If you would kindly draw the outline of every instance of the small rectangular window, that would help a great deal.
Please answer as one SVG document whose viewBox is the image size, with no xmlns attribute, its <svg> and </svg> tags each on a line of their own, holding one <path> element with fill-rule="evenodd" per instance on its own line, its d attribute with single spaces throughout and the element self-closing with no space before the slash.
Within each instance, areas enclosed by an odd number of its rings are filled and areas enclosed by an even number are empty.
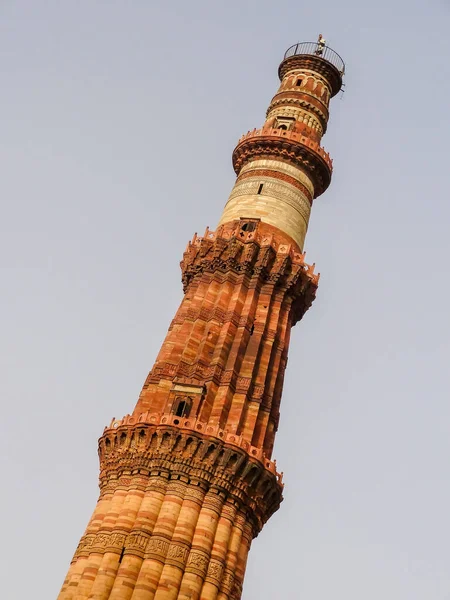
<svg viewBox="0 0 450 600">
<path fill-rule="evenodd" d="M 258 195 L 261 194 L 263 187 L 263 183 L 260 183 L 257 193 Z"/>
<path fill-rule="evenodd" d="M 296 83 L 296 86 L 301 86 L 302 82 L 302 79 L 298 79 Z"/>
<path fill-rule="evenodd" d="M 246 222 L 248 223 L 244 223 L 242 227 L 242 231 L 249 232 L 253 232 L 256 228 L 256 223 L 254 222 Z"/>
</svg>

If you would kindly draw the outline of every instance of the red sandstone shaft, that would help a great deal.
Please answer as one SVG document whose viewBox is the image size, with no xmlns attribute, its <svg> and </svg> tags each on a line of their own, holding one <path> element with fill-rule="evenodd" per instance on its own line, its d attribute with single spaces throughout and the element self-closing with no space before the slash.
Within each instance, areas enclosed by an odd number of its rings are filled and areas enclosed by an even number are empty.
<svg viewBox="0 0 450 600">
<path fill-rule="evenodd" d="M 331 177 L 331 159 L 319 144 L 328 122 L 329 99 L 341 89 L 343 70 L 341 59 L 320 41 L 314 44 L 300 44 L 288 50 L 279 70 L 281 84 L 268 109 L 264 126 L 241 137 L 232 157 L 237 179 L 216 230 L 195 238 L 188 244 L 181 263 L 184 296 L 154 365 L 147 378 L 133 413 L 120 420 L 113 420 L 99 440 L 100 472 L 100 497 L 90 523 L 79 543 L 58 600 L 240 600 L 249 544 L 282 501 L 282 481 L 271 458 L 277 428 L 291 329 L 313 303 L 319 278 L 305 262 L 303 247 L 313 200 L 328 187 Z"/>
</svg>

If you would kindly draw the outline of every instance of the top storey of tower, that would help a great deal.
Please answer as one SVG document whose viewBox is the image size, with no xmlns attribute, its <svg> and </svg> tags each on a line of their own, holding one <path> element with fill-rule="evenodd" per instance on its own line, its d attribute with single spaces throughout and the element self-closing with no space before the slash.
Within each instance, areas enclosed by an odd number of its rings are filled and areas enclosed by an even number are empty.
<svg viewBox="0 0 450 600">
<path fill-rule="evenodd" d="M 317 42 L 304 42 L 295 44 L 287 50 L 279 67 L 278 73 L 281 81 L 288 71 L 296 69 L 308 69 L 319 73 L 326 78 L 330 85 L 331 89 L 331 96 L 336 95 L 342 87 L 343 78 L 345 70 L 345 65 L 341 57 L 333 50 L 325 45 L 325 39 L 320 35 Z"/>
</svg>

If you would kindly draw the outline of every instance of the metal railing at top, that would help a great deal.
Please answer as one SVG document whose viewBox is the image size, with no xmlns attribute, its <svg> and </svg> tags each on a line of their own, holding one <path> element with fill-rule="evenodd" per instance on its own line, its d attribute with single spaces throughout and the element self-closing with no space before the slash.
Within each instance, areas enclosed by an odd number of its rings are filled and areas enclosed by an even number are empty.
<svg viewBox="0 0 450 600">
<path fill-rule="evenodd" d="M 343 75 L 345 71 L 345 64 L 341 57 L 333 50 L 327 46 L 323 46 L 316 42 L 303 42 L 295 44 L 289 48 L 284 55 L 284 59 L 298 55 L 316 55 L 332 64 Z"/>
</svg>

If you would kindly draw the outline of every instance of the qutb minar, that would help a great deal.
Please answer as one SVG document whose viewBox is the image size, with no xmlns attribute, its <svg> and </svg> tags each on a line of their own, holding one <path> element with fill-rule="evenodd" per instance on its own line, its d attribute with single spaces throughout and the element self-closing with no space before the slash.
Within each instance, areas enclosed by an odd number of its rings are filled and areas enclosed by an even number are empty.
<svg viewBox="0 0 450 600">
<path fill-rule="evenodd" d="M 272 458 L 291 331 L 313 302 L 320 278 L 306 262 L 303 247 L 313 200 L 325 191 L 331 180 L 332 160 L 319 144 L 327 126 L 329 100 L 341 90 L 344 64 L 320 35 L 318 42 L 299 43 L 288 49 L 279 67 L 280 87 L 269 105 L 265 124 L 241 137 L 232 155 L 237 178 L 215 232 L 207 229 L 203 237 L 195 236 L 185 250 L 181 264 L 184 296 L 132 414 L 109 423 L 99 441 L 100 495 L 94 513 L 77 548 L 59 596 L 59 600 L 240 600 L 250 544 L 282 501 L 283 483 Z"/>
</svg>

